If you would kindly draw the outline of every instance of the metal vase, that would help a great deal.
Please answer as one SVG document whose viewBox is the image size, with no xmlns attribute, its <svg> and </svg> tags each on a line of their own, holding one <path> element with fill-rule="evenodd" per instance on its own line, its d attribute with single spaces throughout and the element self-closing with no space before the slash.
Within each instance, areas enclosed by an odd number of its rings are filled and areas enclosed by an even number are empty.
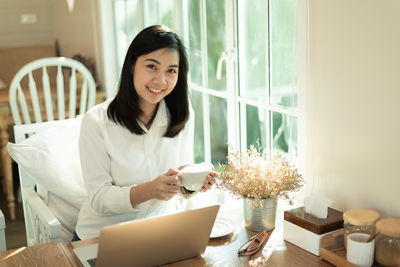
<svg viewBox="0 0 400 267">
<path fill-rule="evenodd" d="M 245 224 L 246 228 L 250 230 L 259 232 L 260 231 L 265 230 L 269 231 L 275 229 L 275 223 L 277 203 L 277 199 L 272 198 L 262 199 L 257 200 L 248 198 L 243 198 L 244 203 L 244 212 Z"/>
</svg>

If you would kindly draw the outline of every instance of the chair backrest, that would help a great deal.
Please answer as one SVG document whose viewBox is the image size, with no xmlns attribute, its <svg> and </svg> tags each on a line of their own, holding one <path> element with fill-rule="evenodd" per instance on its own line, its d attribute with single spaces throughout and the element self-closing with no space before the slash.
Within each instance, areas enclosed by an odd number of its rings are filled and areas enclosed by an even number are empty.
<svg viewBox="0 0 400 267">
<path fill-rule="evenodd" d="M 48 121 L 65 119 L 66 117 L 71 118 L 76 117 L 77 103 L 79 101 L 79 114 L 83 114 L 94 105 L 95 101 L 96 87 L 93 77 L 87 68 L 81 63 L 72 59 L 61 57 L 51 57 L 33 61 L 27 64 L 19 70 L 12 80 L 10 88 L 10 105 L 13 118 L 16 125 L 32 123 L 32 119 L 36 122 Z M 69 93 L 65 98 L 65 87 L 69 87 Z M 34 81 L 39 79 L 41 71 L 41 83 Z M 46 121 L 41 117 L 44 113 L 46 116 Z M 17 100 L 18 100 L 21 111 L 19 110 Z M 53 72 L 55 77 L 50 77 Z M 64 104 L 68 101 L 67 108 Z M 21 120 L 21 112 L 24 121 Z"/>
</svg>

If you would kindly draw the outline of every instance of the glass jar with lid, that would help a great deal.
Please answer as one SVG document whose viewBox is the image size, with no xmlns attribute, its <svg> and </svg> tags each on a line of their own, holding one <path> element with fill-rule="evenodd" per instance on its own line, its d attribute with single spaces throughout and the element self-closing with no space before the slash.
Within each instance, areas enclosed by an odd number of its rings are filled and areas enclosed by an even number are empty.
<svg viewBox="0 0 400 267">
<path fill-rule="evenodd" d="M 378 221 L 380 217 L 379 213 L 374 210 L 370 209 L 353 209 L 345 211 L 343 214 L 344 226 L 344 244 L 347 249 L 347 236 L 351 233 L 356 232 L 360 232 L 369 234 L 373 235 L 376 233 L 376 229 L 375 225 L 377 221 Z"/>
<path fill-rule="evenodd" d="M 375 242 L 376 246 L 375 253 L 375 260 L 380 264 L 386 266 L 400 266 L 400 218 L 387 218 L 379 220 L 376 224 L 376 228 L 378 235 Z"/>
</svg>

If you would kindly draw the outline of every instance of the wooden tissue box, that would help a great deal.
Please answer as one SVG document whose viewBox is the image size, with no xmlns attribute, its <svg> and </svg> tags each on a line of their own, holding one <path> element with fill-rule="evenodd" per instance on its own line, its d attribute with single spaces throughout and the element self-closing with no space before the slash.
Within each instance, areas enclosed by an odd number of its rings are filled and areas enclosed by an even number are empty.
<svg viewBox="0 0 400 267">
<path fill-rule="evenodd" d="M 343 228 L 343 213 L 332 208 L 328 208 L 328 215 L 326 219 L 320 219 L 312 216 L 306 213 L 303 206 L 295 209 L 289 210 L 284 212 L 284 239 L 289 242 L 318 256 L 320 253 L 320 239 L 325 235 L 339 230 Z"/>
</svg>

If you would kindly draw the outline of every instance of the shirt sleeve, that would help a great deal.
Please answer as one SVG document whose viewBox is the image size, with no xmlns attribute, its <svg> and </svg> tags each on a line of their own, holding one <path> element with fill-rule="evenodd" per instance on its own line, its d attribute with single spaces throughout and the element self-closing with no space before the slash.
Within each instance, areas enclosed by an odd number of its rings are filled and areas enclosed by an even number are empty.
<svg viewBox="0 0 400 267">
<path fill-rule="evenodd" d="M 100 215 L 112 215 L 125 213 L 139 211 L 140 205 L 135 208 L 132 207 L 130 200 L 130 190 L 131 186 L 117 186 L 113 184 L 113 180 L 110 174 L 111 159 L 107 151 L 100 123 L 92 114 L 88 113 L 83 118 L 80 132 L 79 143 L 79 151 L 82 171 L 88 193 L 89 202 L 93 210 Z"/>
</svg>

